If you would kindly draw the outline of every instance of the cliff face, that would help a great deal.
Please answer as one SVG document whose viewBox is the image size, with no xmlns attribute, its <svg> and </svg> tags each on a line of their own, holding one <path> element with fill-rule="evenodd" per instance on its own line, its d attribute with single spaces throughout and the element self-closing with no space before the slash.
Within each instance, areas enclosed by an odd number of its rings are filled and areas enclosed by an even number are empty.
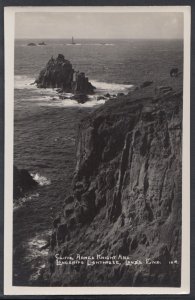
<svg viewBox="0 0 195 300">
<path fill-rule="evenodd" d="M 51 240 L 50 251 L 50 277 L 52 285 L 75 286 L 176 286 L 180 286 L 181 232 L 181 202 L 182 174 L 181 170 L 182 144 L 182 92 L 172 92 L 157 98 L 152 95 L 146 99 L 135 92 L 133 96 L 129 95 L 116 100 L 111 100 L 98 109 L 80 124 L 77 145 L 77 162 L 71 195 L 66 198 L 63 212 L 54 222 L 54 228 Z M 123 261 L 118 265 L 101 265 L 91 266 L 81 265 L 57 266 L 55 259 L 57 252 L 62 256 L 79 254 L 83 255 L 126 256 L 132 261 L 139 260 L 143 263 L 129 266 Z M 160 263 L 149 263 L 152 261 L 160 261 Z"/>
</svg>

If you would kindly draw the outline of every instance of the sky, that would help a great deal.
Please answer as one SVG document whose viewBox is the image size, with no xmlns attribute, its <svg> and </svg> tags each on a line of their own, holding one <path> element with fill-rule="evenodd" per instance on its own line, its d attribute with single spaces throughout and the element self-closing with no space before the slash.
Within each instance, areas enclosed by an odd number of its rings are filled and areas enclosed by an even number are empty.
<svg viewBox="0 0 195 300">
<path fill-rule="evenodd" d="M 99 13 L 91 12 L 45 12 L 17 12 L 15 18 L 15 38 L 33 38 L 37 39 L 62 38 L 68 39 L 74 36 L 75 38 L 98 39 L 161 39 L 179 39 L 183 38 L 183 13 L 165 12 L 141 12 L 113 13 L 103 12 Z"/>
</svg>

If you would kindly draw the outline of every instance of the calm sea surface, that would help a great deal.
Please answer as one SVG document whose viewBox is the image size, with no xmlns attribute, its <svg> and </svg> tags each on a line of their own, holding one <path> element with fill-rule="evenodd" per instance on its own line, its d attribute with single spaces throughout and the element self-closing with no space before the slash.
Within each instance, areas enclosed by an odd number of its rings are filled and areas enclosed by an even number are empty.
<svg viewBox="0 0 195 300">
<path fill-rule="evenodd" d="M 57 212 L 61 210 L 64 200 L 70 188 L 75 166 L 75 144 L 78 122 L 98 105 L 103 105 L 104 101 L 97 101 L 97 95 L 107 93 L 116 94 L 120 92 L 127 93 L 131 86 L 147 80 L 153 80 L 163 82 L 169 75 L 170 68 L 177 67 L 182 71 L 183 53 L 183 45 L 181 41 L 171 41 L 165 40 L 161 41 L 131 40 L 78 40 L 76 45 L 71 45 L 69 40 L 54 40 L 43 40 L 48 45 L 32 47 L 26 45 L 30 42 L 41 42 L 29 40 L 15 40 L 15 90 L 14 99 L 15 103 L 14 124 L 14 162 L 17 167 L 29 170 L 39 184 L 38 188 L 25 197 L 14 203 L 14 285 L 41 285 L 48 284 L 42 279 L 42 274 L 47 262 L 47 250 L 40 250 L 46 243 L 51 230 L 53 220 Z M 53 54 L 55 58 L 59 53 L 64 54 L 65 58 L 71 61 L 75 70 L 83 71 L 97 88 L 95 95 L 86 104 L 79 104 L 73 100 L 60 100 L 55 90 L 49 89 L 37 89 L 34 85 L 30 85 Z"/>
</svg>

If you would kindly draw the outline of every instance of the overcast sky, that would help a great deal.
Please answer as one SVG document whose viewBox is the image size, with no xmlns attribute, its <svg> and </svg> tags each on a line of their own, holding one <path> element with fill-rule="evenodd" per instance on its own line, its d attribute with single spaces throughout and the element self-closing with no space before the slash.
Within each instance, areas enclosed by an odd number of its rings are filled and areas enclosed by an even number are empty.
<svg viewBox="0 0 195 300">
<path fill-rule="evenodd" d="M 15 34 L 16 38 L 70 38 L 73 36 L 76 38 L 96 38 L 109 39 L 122 38 L 157 39 L 161 38 L 166 39 L 179 39 L 183 38 L 183 13 L 179 13 L 165 12 L 161 13 L 157 12 L 153 13 L 152 12 L 142 13 L 131 12 L 125 13 L 96 13 L 92 12 L 88 13 L 84 12 L 48 13 L 26 12 L 24 13 L 16 13 L 15 24 Z"/>
</svg>

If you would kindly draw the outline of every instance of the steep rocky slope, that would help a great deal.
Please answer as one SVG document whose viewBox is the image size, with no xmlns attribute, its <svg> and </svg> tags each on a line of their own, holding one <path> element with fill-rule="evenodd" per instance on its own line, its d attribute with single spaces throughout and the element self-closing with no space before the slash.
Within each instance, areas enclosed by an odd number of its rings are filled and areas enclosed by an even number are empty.
<svg viewBox="0 0 195 300">
<path fill-rule="evenodd" d="M 82 121 L 79 128 L 77 146 L 77 161 L 71 194 L 66 197 L 63 210 L 55 220 L 50 246 L 49 273 L 51 285 L 60 286 L 180 286 L 181 232 L 181 218 L 182 166 L 181 162 L 182 152 L 182 91 L 170 91 L 164 94 L 154 94 L 152 87 L 143 92 L 138 90 L 128 95 L 112 99 L 103 106 L 94 111 L 90 116 Z M 75 258 L 77 254 L 85 256 L 94 256 L 94 262 L 99 254 L 108 258 L 97 258 L 98 262 L 107 260 L 112 264 L 100 264 L 88 266 L 85 259 L 83 264 L 67 265 L 56 265 L 56 253 L 62 257 L 70 256 Z"/>
</svg>

